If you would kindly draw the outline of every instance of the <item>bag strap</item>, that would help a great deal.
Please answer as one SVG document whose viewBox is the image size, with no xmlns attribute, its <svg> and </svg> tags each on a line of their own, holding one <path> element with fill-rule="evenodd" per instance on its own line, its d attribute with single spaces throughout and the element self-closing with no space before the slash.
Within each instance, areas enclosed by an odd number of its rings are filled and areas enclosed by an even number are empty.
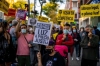
<svg viewBox="0 0 100 66">
<path fill-rule="evenodd" d="M 23 35 L 27 43 L 28 45 L 29 43 L 27 39 L 26 39 L 25 35 Z"/>
</svg>

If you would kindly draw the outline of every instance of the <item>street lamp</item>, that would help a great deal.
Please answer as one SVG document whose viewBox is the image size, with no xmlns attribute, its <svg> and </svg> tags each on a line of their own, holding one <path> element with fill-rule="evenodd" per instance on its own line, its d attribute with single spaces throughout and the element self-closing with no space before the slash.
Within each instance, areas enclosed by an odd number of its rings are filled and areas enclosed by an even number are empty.
<svg viewBox="0 0 100 66">
<path fill-rule="evenodd" d="M 39 0 L 41 8 L 40 15 L 41 17 L 42 13 L 42 9 L 43 3 L 46 3 L 46 0 Z"/>
<path fill-rule="evenodd" d="M 30 0 L 28 0 L 28 17 L 30 17 Z"/>
</svg>

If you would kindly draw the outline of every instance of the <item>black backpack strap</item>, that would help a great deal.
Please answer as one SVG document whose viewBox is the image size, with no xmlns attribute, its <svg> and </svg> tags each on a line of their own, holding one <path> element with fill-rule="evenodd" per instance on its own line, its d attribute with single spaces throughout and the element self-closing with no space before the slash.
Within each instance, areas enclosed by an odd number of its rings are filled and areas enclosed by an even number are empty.
<svg viewBox="0 0 100 66">
<path fill-rule="evenodd" d="M 27 39 L 26 39 L 25 35 L 23 35 L 27 43 L 28 45 L 29 43 Z"/>
</svg>

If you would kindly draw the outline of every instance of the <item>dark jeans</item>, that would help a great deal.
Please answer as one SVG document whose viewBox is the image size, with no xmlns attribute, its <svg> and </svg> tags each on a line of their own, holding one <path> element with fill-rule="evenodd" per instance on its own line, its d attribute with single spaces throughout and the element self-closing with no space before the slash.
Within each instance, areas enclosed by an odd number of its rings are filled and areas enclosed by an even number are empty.
<svg viewBox="0 0 100 66">
<path fill-rule="evenodd" d="M 74 46 L 76 53 L 76 57 L 79 57 L 79 44 L 74 44 Z"/>
<path fill-rule="evenodd" d="M 30 56 L 26 56 L 22 55 L 24 56 L 18 56 L 18 66 L 30 66 Z"/>
<path fill-rule="evenodd" d="M 82 59 L 81 62 L 81 66 L 97 66 L 97 61 L 96 60 L 92 60 Z"/>
</svg>

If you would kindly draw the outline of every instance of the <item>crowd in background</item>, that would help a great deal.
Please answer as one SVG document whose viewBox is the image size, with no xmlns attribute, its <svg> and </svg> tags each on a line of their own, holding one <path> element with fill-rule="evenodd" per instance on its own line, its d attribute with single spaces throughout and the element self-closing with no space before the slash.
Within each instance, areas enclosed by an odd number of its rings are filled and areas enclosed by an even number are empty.
<svg viewBox="0 0 100 66">
<path fill-rule="evenodd" d="M 73 56 L 74 50 L 76 53 L 76 59 L 77 61 L 81 60 L 81 66 L 97 66 L 97 62 L 99 61 L 99 54 L 100 32 L 97 28 L 96 26 L 91 27 L 93 26 L 88 25 L 85 27 L 81 27 L 79 30 L 77 27 L 73 27 L 66 23 L 62 29 L 62 27 L 58 28 L 57 29 L 54 25 L 52 28 L 50 41 L 48 46 L 34 44 L 33 42 L 34 38 L 34 31 L 33 26 L 29 25 L 28 27 L 26 24 L 21 24 L 21 21 L 19 20 L 14 20 L 8 23 L 7 21 L 0 22 L 0 66 L 11 66 L 17 65 L 14 63 L 18 63 L 18 66 L 35 66 L 35 64 L 38 64 L 38 66 L 68 66 L 68 53 L 70 53 L 71 59 L 72 60 L 74 60 Z M 82 57 L 82 58 L 79 57 L 83 56 Z"/>
</svg>

